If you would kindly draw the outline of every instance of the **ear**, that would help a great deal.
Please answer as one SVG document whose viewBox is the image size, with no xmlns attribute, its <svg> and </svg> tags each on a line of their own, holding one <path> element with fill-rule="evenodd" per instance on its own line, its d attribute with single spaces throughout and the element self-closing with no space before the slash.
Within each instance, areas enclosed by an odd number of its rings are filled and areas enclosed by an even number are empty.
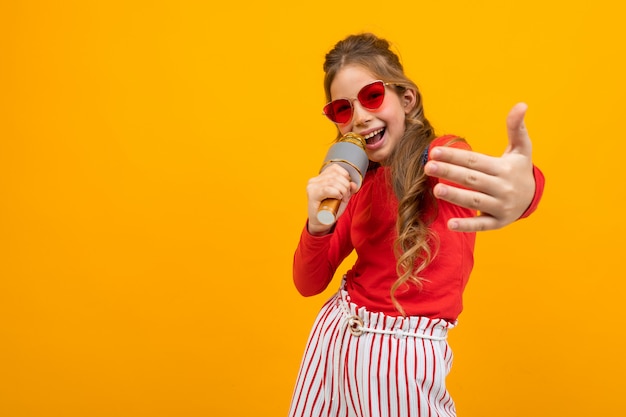
<svg viewBox="0 0 626 417">
<path fill-rule="evenodd" d="M 416 100 L 417 95 L 416 91 L 415 91 L 411 89 L 406 89 L 402 95 L 401 98 L 402 104 L 406 115 L 407 114 L 413 110 L 416 104 Z"/>
</svg>

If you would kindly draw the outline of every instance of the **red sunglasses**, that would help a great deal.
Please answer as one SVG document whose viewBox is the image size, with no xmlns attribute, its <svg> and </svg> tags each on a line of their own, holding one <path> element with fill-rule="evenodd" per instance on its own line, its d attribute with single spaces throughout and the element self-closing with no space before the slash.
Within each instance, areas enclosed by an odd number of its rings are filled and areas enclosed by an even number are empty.
<svg viewBox="0 0 626 417">
<path fill-rule="evenodd" d="M 385 86 L 391 84 L 378 80 L 366 85 L 358 92 L 357 99 L 362 106 L 369 110 L 374 110 L 379 108 L 383 103 L 385 95 Z M 323 107 L 323 112 L 332 122 L 340 124 L 349 122 L 352 118 L 354 110 L 352 103 L 354 99 L 341 98 L 330 102 Z"/>
</svg>

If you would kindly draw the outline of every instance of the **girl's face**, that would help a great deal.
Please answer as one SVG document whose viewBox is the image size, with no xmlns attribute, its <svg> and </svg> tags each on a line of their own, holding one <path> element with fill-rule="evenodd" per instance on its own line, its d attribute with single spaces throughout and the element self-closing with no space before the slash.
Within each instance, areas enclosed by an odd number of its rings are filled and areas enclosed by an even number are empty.
<svg viewBox="0 0 626 417">
<path fill-rule="evenodd" d="M 342 135 L 351 132 L 362 135 L 366 140 L 366 152 L 370 161 L 384 163 L 404 134 L 406 114 L 412 109 L 416 101 L 416 94 L 411 90 L 407 90 L 400 96 L 392 86 L 386 86 L 384 101 L 379 108 L 372 110 L 365 109 L 356 98 L 360 90 L 365 86 L 377 80 L 370 72 L 359 66 L 351 65 L 344 67 L 338 71 L 330 86 L 331 100 L 345 98 L 351 101 L 353 106 L 353 114 L 351 120 L 337 125 Z"/>
</svg>

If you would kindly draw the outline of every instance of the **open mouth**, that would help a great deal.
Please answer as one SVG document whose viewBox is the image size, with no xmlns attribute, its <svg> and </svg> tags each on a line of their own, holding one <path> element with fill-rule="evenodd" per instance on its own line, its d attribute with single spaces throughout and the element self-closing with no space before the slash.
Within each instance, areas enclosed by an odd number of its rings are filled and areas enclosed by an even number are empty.
<svg viewBox="0 0 626 417">
<path fill-rule="evenodd" d="M 385 132 L 385 128 L 383 128 L 372 132 L 364 137 L 365 140 L 368 145 L 371 145 L 379 142 L 382 138 Z"/>
</svg>

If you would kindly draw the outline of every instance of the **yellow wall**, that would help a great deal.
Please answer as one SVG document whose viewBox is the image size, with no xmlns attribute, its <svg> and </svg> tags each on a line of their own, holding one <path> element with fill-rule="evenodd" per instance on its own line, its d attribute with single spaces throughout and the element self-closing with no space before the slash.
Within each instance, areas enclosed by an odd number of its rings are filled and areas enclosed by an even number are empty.
<svg viewBox="0 0 626 417">
<path fill-rule="evenodd" d="M 316 312 L 330 292 L 308 299 L 300 298 L 291 282 L 291 257 L 305 218 L 305 181 L 317 171 L 335 130 L 319 113 L 324 100 L 321 85 L 323 55 L 335 42 L 350 33 L 369 29 L 395 42 L 407 69 L 423 90 L 427 113 L 440 132 L 461 134 L 483 153 L 500 154 L 506 145 L 505 115 L 517 100 L 529 103 L 527 123 L 534 145 L 534 159 L 547 175 L 546 194 L 537 214 L 508 228 L 479 235 L 476 268 L 466 294 L 466 309 L 450 339 L 456 356 L 449 382 L 460 416 L 554 416 L 625 415 L 623 375 L 626 371 L 623 313 L 626 274 L 623 267 L 625 118 L 624 8 L 614 1 L 455 1 L 265 2 L 23 1 L 0 4 L 0 416 L 286 416 L 303 347 Z"/>
</svg>

